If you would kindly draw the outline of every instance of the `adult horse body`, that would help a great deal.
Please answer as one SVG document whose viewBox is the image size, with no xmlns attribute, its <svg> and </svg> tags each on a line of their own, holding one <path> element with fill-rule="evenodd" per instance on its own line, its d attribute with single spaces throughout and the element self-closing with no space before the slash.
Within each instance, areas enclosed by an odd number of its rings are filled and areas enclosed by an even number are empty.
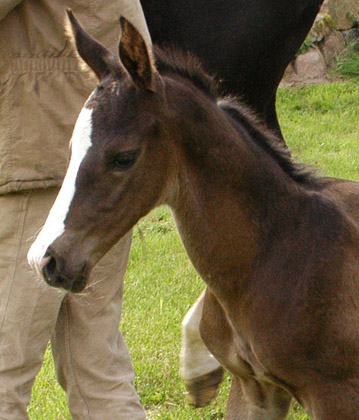
<svg viewBox="0 0 359 420">
<path fill-rule="evenodd" d="M 234 101 L 218 98 L 213 81 L 202 72 L 195 61 L 186 62 L 157 52 L 155 59 L 138 32 L 127 21 L 122 20 L 121 63 L 107 50 L 86 34 L 70 14 L 79 53 L 102 81 L 82 110 L 72 138 L 72 155 L 63 186 L 46 223 L 30 251 L 28 259 L 49 284 L 76 292 L 84 289 L 91 268 L 139 219 L 159 204 L 168 204 L 174 213 L 179 231 L 192 262 L 208 286 L 200 326 L 203 338 L 214 355 L 233 375 L 227 415 L 229 420 L 284 420 L 293 395 L 316 420 L 355 420 L 359 414 L 359 202 L 359 183 L 335 179 L 321 179 L 310 175 L 296 165 L 272 135 Z"/>
<path fill-rule="evenodd" d="M 304 40 L 324 0 L 209 0 L 142 0 L 141 2 L 154 45 L 173 45 L 179 49 L 189 51 L 200 58 L 206 69 L 220 78 L 222 92 L 241 96 L 249 106 L 261 115 L 270 128 L 280 131 L 275 106 L 276 91 L 285 70 Z"/>
</svg>

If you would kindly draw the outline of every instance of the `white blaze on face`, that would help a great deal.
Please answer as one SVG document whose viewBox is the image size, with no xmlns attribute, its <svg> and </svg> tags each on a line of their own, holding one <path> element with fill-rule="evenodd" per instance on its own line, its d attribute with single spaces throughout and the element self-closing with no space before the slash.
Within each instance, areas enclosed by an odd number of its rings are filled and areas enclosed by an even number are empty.
<svg viewBox="0 0 359 420">
<path fill-rule="evenodd" d="M 28 252 L 28 261 L 34 270 L 40 275 L 47 261 L 44 257 L 47 248 L 64 232 L 65 228 L 64 223 L 75 193 L 75 187 L 77 175 L 81 164 L 91 146 L 92 124 L 92 114 L 93 110 L 84 107 L 80 113 L 75 126 L 71 140 L 71 157 L 67 172 L 58 195 L 54 204 L 50 211 L 45 224 Z"/>
</svg>

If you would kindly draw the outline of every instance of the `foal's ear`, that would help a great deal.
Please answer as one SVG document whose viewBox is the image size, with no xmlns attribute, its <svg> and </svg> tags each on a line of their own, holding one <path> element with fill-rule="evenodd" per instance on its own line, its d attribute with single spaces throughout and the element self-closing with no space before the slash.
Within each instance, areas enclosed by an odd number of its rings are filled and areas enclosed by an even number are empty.
<svg viewBox="0 0 359 420">
<path fill-rule="evenodd" d="M 129 21 L 122 17 L 120 19 L 121 29 L 122 33 L 119 46 L 119 54 L 121 62 L 129 74 L 134 84 L 142 90 L 155 91 L 155 75 L 157 71 L 153 63 L 154 63 L 150 46 L 148 46 L 139 32 Z"/>
<path fill-rule="evenodd" d="M 67 9 L 67 14 L 69 22 L 68 29 L 74 40 L 77 51 L 80 56 L 96 75 L 99 80 L 100 80 L 106 75 L 110 73 L 117 75 L 121 74 L 121 68 L 118 59 L 104 46 L 89 35 L 83 28 L 70 9 Z"/>
</svg>

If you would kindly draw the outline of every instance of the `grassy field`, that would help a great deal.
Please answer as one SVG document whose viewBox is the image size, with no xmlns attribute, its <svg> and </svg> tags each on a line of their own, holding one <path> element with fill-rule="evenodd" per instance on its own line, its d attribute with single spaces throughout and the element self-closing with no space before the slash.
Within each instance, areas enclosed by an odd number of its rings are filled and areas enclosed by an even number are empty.
<svg viewBox="0 0 359 420">
<path fill-rule="evenodd" d="M 134 230 L 134 239 L 126 280 L 123 312 L 122 329 L 132 355 L 136 373 L 136 386 L 150 419 L 203 420 L 223 419 L 230 383 L 229 374 L 225 378 L 218 396 L 207 408 L 193 410 L 186 402 L 185 389 L 178 374 L 178 356 L 180 348 L 180 327 L 182 318 L 198 296 L 204 286 L 188 260 L 175 228 L 169 212 L 166 208 L 160 208 L 142 220 Z M 359 118 L 359 84 L 355 82 L 345 82 L 291 89 L 280 89 L 278 96 L 278 110 L 283 133 L 295 156 L 319 169 L 322 174 L 359 180 L 358 126 Z M 64 394 L 56 383 L 50 353 L 47 352 L 45 362 L 34 387 L 33 397 L 29 411 L 32 420 L 57 420 L 69 419 Z M 294 404 L 289 420 L 307 420 L 308 418 L 298 406 Z"/>
</svg>

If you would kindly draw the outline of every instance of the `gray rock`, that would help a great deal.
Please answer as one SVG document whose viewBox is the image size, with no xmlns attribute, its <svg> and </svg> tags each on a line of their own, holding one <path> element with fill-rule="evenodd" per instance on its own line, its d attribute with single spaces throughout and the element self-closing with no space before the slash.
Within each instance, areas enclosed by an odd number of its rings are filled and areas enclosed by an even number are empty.
<svg viewBox="0 0 359 420">
<path fill-rule="evenodd" d="M 337 29 L 344 30 L 351 29 L 356 23 L 359 16 L 359 0 L 329 0 L 328 2 L 329 12 L 334 22 L 334 24 Z"/>
<path fill-rule="evenodd" d="M 322 40 L 319 44 L 319 48 L 321 52 L 327 67 L 331 67 L 335 64 L 338 54 L 344 50 L 346 46 L 345 40 L 343 34 L 340 32 L 332 32 Z"/>
<path fill-rule="evenodd" d="M 298 56 L 296 60 L 294 65 L 297 76 L 302 77 L 306 77 L 307 79 L 311 79 L 322 78 L 326 76 L 326 64 L 324 59 L 319 49 L 317 48 L 310 48 L 307 52 Z"/>
</svg>

